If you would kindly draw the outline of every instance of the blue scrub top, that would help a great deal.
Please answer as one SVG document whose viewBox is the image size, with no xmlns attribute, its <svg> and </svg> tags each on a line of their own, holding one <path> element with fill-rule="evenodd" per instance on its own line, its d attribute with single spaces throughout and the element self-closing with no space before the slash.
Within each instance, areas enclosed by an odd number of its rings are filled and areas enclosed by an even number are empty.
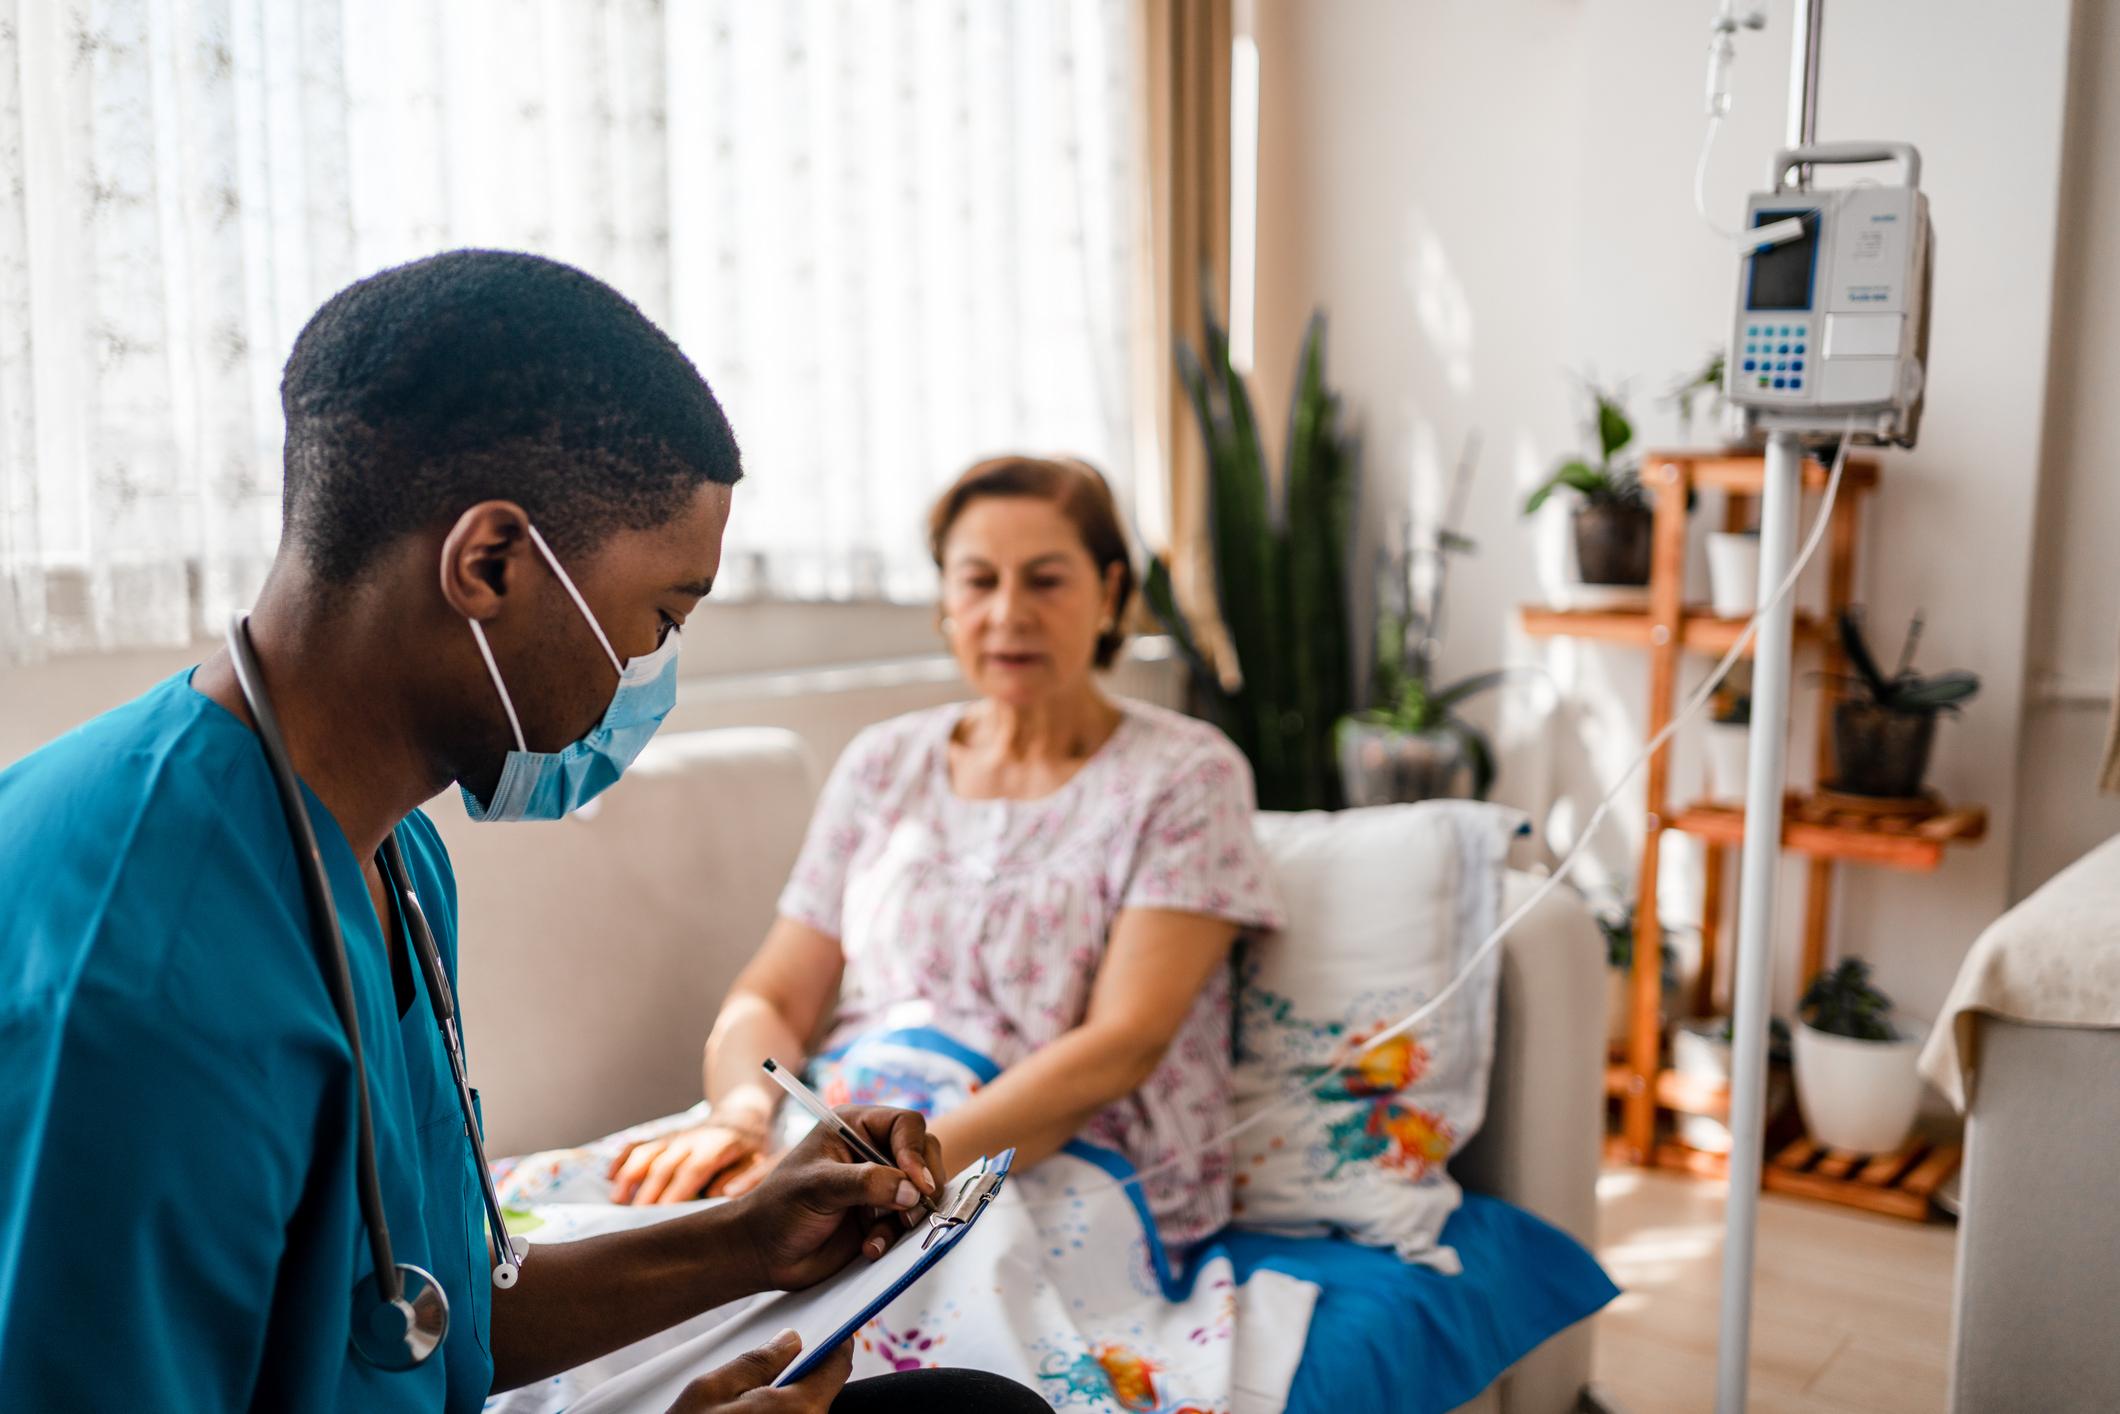
<svg viewBox="0 0 2120 1414">
<path fill-rule="evenodd" d="M 442 1281 L 453 1314 L 445 1349 L 417 1370 L 387 1374 L 363 1364 L 348 1346 L 351 1291 L 372 1266 L 357 1195 L 355 1091 L 350 1055 L 311 938 L 293 847 L 259 741 L 236 717 L 190 687 L 188 670 L 0 773 L 0 1410 L 478 1410 L 491 1387 L 490 1279 L 478 1185 L 448 1065 L 416 963 L 416 998 L 400 1019 L 384 941 L 361 872 L 333 816 L 304 788 L 347 942 L 365 1052 L 383 1197 L 397 1260 L 422 1266 Z M 454 878 L 433 824 L 416 811 L 396 832 L 452 984 L 456 968 Z"/>
</svg>

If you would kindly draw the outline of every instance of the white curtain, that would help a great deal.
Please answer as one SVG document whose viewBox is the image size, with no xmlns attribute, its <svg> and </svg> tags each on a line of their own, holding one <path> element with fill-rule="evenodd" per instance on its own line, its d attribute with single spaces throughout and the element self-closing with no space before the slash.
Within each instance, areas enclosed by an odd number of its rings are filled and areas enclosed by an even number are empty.
<svg viewBox="0 0 2120 1414">
<path fill-rule="evenodd" d="M 933 592 L 920 524 L 932 494 L 973 459 L 1001 451 L 1072 452 L 1103 466 L 1126 495 L 1133 442 L 1128 341 L 1136 203 L 1131 0 L 0 0 L 0 660 L 194 640 L 253 597 L 278 540 L 280 365 L 313 308 L 353 278 L 439 250 L 472 245 L 535 251 L 580 265 L 614 284 L 675 336 L 721 395 L 747 455 L 719 594 L 920 599 Z"/>
</svg>

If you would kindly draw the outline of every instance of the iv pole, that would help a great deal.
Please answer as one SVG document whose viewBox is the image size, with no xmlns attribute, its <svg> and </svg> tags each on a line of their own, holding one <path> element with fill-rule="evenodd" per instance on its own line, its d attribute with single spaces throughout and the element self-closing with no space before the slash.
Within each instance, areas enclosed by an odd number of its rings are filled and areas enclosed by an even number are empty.
<svg viewBox="0 0 2120 1414">
<path fill-rule="evenodd" d="M 1718 1351 L 1716 1414 L 1743 1414 L 1747 1407 L 1751 1307 L 1763 1149 L 1777 874 L 1781 847 L 1792 658 L 1794 595 L 1790 594 L 1763 613 L 1755 647 L 1738 938 L 1733 970 L 1733 1070 L 1730 1092 L 1728 1177 Z M 1762 506 L 1758 603 L 1767 605 L 1794 561 L 1805 446 L 1800 432 L 1776 429 L 1767 444 Z M 1823 0 L 1797 0 L 1787 143 L 1792 149 L 1814 145 Z M 1800 184 L 1809 186 L 1809 167 L 1804 168 Z"/>
</svg>

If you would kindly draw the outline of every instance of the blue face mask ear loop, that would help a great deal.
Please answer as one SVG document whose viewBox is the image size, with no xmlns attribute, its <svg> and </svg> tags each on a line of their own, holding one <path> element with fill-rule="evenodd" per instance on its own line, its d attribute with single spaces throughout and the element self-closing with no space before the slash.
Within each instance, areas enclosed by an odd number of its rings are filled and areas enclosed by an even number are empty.
<svg viewBox="0 0 2120 1414">
<path fill-rule="evenodd" d="M 623 678 L 624 666 L 588 605 L 576 586 L 535 526 L 526 522 L 526 529 L 531 540 L 543 556 L 595 635 L 616 672 Z"/>
<path fill-rule="evenodd" d="M 528 535 L 584 618 L 618 674 L 623 678 L 624 668 L 599 623 L 576 586 L 535 526 L 525 522 Z M 519 752 L 529 754 L 529 749 L 511 698 L 480 622 L 475 619 L 467 619 L 506 713 Z"/>
</svg>

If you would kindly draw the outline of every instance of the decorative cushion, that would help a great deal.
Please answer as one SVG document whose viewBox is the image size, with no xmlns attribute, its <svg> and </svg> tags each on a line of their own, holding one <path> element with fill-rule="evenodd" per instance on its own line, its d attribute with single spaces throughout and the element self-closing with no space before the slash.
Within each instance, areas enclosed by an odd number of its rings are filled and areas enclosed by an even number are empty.
<svg viewBox="0 0 2120 1414">
<path fill-rule="evenodd" d="M 1443 988 L 1499 921 L 1508 841 L 1524 825 L 1521 813 L 1476 801 L 1433 801 L 1323 813 L 1258 815 L 1257 826 L 1288 921 L 1283 930 L 1247 940 L 1238 951 L 1234 1084 L 1240 1120 L 1325 1077 L 1321 1068 L 1343 1044 L 1374 1036 Z M 1457 1255 L 1437 1238 L 1462 1196 L 1445 1163 L 1477 1130 L 1483 1117 L 1494 1044 L 1498 950 L 1434 1017 L 1333 1074 L 1316 1092 L 1235 1139 L 1235 1225 L 1294 1236 L 1341 1234 L 1446 1272 L 1459 1270 Z"/>
</svg>

